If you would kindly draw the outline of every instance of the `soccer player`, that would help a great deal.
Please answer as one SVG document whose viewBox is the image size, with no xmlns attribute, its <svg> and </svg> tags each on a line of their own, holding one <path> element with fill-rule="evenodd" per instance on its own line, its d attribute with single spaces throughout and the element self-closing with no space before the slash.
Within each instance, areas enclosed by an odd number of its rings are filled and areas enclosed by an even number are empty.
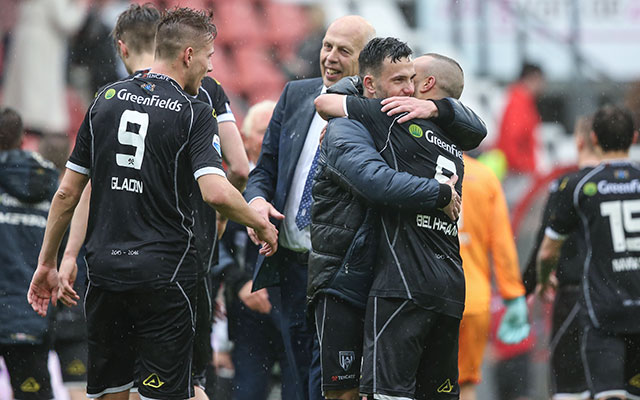
<svg viewBox="0 0 640 400">
<path fill-rule="evenodd" d="M 213 315 L 212 311 L 215 294 L 210 281 L 210 267 L 216 263 L 217 238 L 224 230 L 225 219 L 216 217 L 216 212 L 203 201 L 197 184 L 194 180 L 194 194 L 191 198 L 191 204 L 194 210 L 194 239 L 199 255 L 202 268 L 198 287 L 196 329 L 193 370 L 196 393 L 199 398 L 204 395 L 203 391 L 206 384 L 205 371 L 212 358 L 210 335 Z M 160 11 L 148 2 L 144 5 L 133 4 L 120 15 L 114 28 L 112 34 L 119 55 L 131 76 L 147 73 L 154 60 L 155 38 L 156 29 L 161 17 Z M 228 180 L 241 192 L 244 188 L 248 175 L 248 162 L 228 99 L 221 85 L 213 78 L 205 76 L 201 82 L 197 98 L 213 107 L 217 123 L 223 157 L 228 166 Z M 61 268 L 62 282 L 67 280 L 67 271 L 72 270 L 84 239 L 85 226 L 75 222 L 75 216 L 71 231 L 72 240 L 67 245 Z M 89 203 L 89 194 L 84 194 L 77 210 L 86 210 Z M 89 185 L 85 191 L 90 191 Z M 86 211 L 84 219 L 86 226 Z"/>
<path fill-rule="evenodd" d="M 262 254 L 271 256 L 277 249 L 277 231 L 269 222 L 251 209 L 224 176 L 215 121 L 211 107 L 194 99 L 203 77 L 210 71 L 216 30 L 208 14 L 181 7 L 165 14 L 158 25 L 153 73 L 131 77 L 107 86 L 97 96 L 86 115 L 60 187 L 54 197 L 38 264 L 28 295 L 29 302 L 40 315 L 46 315 L 48 300 L 57 301 L 56 251 L 90 174 L 93 186 L 86 244 L 90 286 L 85 301 L 89 343 L 88 395 L 95 398 L 114 399 L 126 398 L 135 378 L 141 382 L 140 396 L 152 398 L 186 398 L 194 396 L 190 370 L 195 319 L 194 314 L 198 260 L 191 229 L 193 222 L 189 200 L 196 177 L 204 200 L 226 216 L 258 230 L 263 241 Z M 134 365 L 137 361 L 139 369 L 134 377 Z"/>
<path fill-rule="evenodd" d="M 550 347 L 551 359 L 551 389 L 554 400 L 577 400 L 589 398 L 589 391 L 580 354 L 580 345 L 583 332 L 581 321 L 579 317 L 580 309 L 581 285 L 583 268 L 587 250 L 583 237 L 577 231 L 570 234 L 562 245 L 555 274 L 557 285 L 553 307 Z M 574 137 L 578 155 L 578 165 L 581 170 L 563 175 L 554 181 L 549 187 L 549 197 L 545 206 L 541 225 L 537 238 L 536 246 L 532 252 L 523 277 L 527 294 L 533 293 L 536 287 L 536 262 L 538 251 L 551 215 L 555 214 L 558 200 L 566 189 L 569 182 L 586 173 L 599 163 L 600 159 L 590 137 L 593 119 L 590 115 L 578 118 L 575 126 Z"/>
<path fill-rule="evenodd" d="M 453 398 L 459 396 L 457 365 L 458 329 L 464 305 L 464 276 L 460 257 L 455 219 L 438 209 L 428 212 L 417 213 L 385 211 L 381 219 L 382 234 L 366 311 L 362 374 L 360 393 L 393 398 Z M 381 99 L 395 87 L 406 85 L 408 94 L 413 94 L 414 69 L 408 53 L 392 56 L 386 45 L 394 49 L 403 47 L 395 40 L 375 39 L 366 46 L 381 46 L 381 50 L 360 53 L 360 68 L 366 100 L 352 96 L 324 95 L 316 99 L 316 106 L 323 116 L 345 116 L 360 121 L 372 135 L 376 147 L 390 166 L 413 175 L 437 179 L 441 183 L 446 183 L 454 174 L 460 178 L 455 184 L 455 191 L 460 195 L 463 170 L 462 150 L 433 121 L 416 119 L 400 124 L 396 121 L 402 116 L 390 117 L 381 112 Z M 453 98 L 460 93 L 446 93 Z"/>
<path fill-rule="evenodd" d="M 538 254 L 538 267 L 540 291 L 543 295 L 551 286 L 550 274 L 557 264 L 565 240 L 572 232 L 579 232 L 586 246 L 582 275 L 580 300 L 583 329 L 581 352 L 587 382 L 593 399 L 635 399 L 640 397 L 640 319 L 636 317 L 640 312 L 640 221 L 638 217 L 640 210 L 640 168 L 628 158 L 629 148 L 637 137 L 630 114 L 622 108 L 607 105 L 600 108 L 593 117 L 591 139 L 603 162 L 591 169 L 587 168 L 570 177 L 562 191 L 557 192 L 557 199 Z"/>
</svg>

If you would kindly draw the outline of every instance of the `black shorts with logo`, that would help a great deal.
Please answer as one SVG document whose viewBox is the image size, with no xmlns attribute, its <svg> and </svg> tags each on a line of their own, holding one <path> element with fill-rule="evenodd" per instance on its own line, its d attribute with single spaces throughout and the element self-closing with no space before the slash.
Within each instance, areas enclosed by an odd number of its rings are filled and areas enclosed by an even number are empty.
<svg viewBox="0 0 640 400">
<path fill-rule="evenodd" d="M 108 393 L 116 393 L 130 389 L 135 381 L 139 381 L 138 391 L 143 397 L 173 400 L 189 398 L 194 395 L 191 373 L 195 316 L 196 285 L 194 281 L 180 284 L 174 282 L 166 287 L 155 290 L 116 292 L 89 286 L 85 303 L 88 334 L 88 358 L 87 395 L 91 398 L 96 398 Z"/>
<path fill-rule="evenodd" d="M 321 294 L 316 301 L 315 312 L 316 329 L 320 348 L 320 355 L 322 378 L 322 393 L 335 390 L 345 390 L 359 387 L 365 310 L 358 308 L 339 298 L 331 295 Z"/>
<path fill-rule="evenodd" d="M 582 322 L 580 316 L 580 309 L 581 285 L 566 285 L 558 288 L 553 306 L 552 327 L 550 346 L 551 360 L 551 388 L 553 393 L 559 397 L 565 395 L 588 396 L 589 393 L 580 352 L 580 346 L 583 333 Z"/>
<path fill-rule="evenodd" d="M 3 357 L 8 370 L 15 400 L 49 400 L 54 398 L 50 380 L 50 376 L 48 368 L 48 358 L 49 348 L 48 344 L 0 344 L 0 356 Z"/>
<path fill-rule="evenodd" d="M 594 327 L 587 316 L 583 314 L 584 330 L 582 345 L 582 355 L 587 382 L 593 398 L 596 399 L 607 396 L 626 397 L 632 399 L 640 399 L 640 333 L 628 334 L 618 334 Z"/>
<path fill-rule="evenodd" d="M 410 300 L 397 298 L 369 297 L 366 309 L 362 373 L 360 392 L 365 395 L 375 394 L 419 399 L 458 399 L 460 394 L 458 382 L 458 341 L 460 320 L 450 316 L 428 310 L 418 306 Z"/>
</svg>

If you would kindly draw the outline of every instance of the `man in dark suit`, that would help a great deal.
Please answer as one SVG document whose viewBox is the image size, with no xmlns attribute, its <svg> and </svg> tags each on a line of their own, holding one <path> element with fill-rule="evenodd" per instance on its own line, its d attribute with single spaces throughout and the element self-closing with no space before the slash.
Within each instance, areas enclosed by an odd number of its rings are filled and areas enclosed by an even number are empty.
<svg viewBox="0 0 640 400">
<path fill-rule="evenodd" d="M 313 100 L 343 77 L 358 74 L 358 56 L 363 47 L 375 34 L 373 27 L 360 16 L 347 16 L 334 21 L 329 27 L 324 38 L 320 56 L 321 78 L 294 81 L 287 84 L 278 102 L 263 141 L 261 156 L 256 167 L 251 173 L 245 194 L 247 200 L 253 208 L 263 215 L 282 220 L 278 228 L 280 233 L 278 254 L 268 260 L 261 257 L 258 261 L 254 275 L 254 290 L 269 286 L 280 286 L 282 309 L 282 333 L 289 362 L 296 373 L 298 399 L 321 399 L 319 365 L 310 373 L 314 329 L 308 325 L 305 315 L 308 255 L 311 247 L 309 226 L 310 222 L 311 186 L 317 162 L 316 156 L 320 134 L 326 123 L 315 111 Z M 310 385 L 309 378 L 310 374 L 314 380 Z"/>
</svg>

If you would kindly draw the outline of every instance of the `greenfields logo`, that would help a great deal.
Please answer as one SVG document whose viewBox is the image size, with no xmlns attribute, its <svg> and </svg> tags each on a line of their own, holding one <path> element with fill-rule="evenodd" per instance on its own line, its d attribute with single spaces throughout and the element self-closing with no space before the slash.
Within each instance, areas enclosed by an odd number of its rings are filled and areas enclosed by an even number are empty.
<svg viewBox="0 0 640 400">
<path fill-rule="evenodd" d="M 588 196 L 593 196 L 599 191 L 595 182 L 589 182 L 585 184 L 583 188 L 583 193 Z"/>
<path fill-rule="evenodd" d="M 105 99 L 109 100 L 110 99 L 114 97 L 116 93 L 115 89 L 111 88 L 112 89 L 108 89 L 105 94 Z"/>
<path fill-rule="evenodd" d="M 420 138 L 423 136 L 423 131 L 421 127 L 415 124 L 411 124 L 409 127 L 409 131 L 413 137 Z"/>
</svg>

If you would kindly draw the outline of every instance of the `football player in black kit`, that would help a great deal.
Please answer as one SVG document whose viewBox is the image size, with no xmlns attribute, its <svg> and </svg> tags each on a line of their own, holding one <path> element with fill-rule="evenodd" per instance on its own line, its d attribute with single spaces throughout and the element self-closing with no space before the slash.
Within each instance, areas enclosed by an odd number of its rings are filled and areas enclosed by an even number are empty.
<svg viewBox="0 0 640 400">
<path fill-rule="evenodd" d="M 543 295 L 551 286 L 550 273 L 556 266 L 562 245 L 570 233 L 577 232 L 582 236 L 586 249 L 586 256 L 583 264 L 580 301 L 583 330 L 581 354 L 588 385 L 593 399 L 640 399 L 640 297 L 640 196 L 640 167 L 628 158 L 629 148 L 637 136 L 630 114 L 624 109 L 609 105 L 599 109 L 594 116 L 591 139 L 603 162 L 593 168 L 582 170 L 567 181 L 565 189 L 558 193 L 555 210 L 550 218 L 538 256 L 538 279 Z"/>
<path fill-rule="evenodd" d="M 577 232 L 573 232 L 564 243 L 561 250 L 555 275 L 557 284 L 553 307 L 551 339 L 549 344 L 550 350 L 551 384 L 552 400 L 582 400 L 590 397 L 580 354 L 580 345 L 583 332 L 582 325 L 579 317 L 582 271 L 586 254 L 586 247 L 583 237 Z M 558 200 L 567 188 L 567 183 L 578 175 L 582 176 L 600 162 L 590 137 L 593 118 L 590 116 L 584 116 L 577 119 L 574 135 L 578 156 L 578 165 L 582 170 L 568 173 L 553 181 L 549 189 L 549 197 L 543 213 L 542 223 L 538 233 L 536 245 L 531 254 L 523 278 L 527 295 L 534 293 L 537 285 L 537 275 L 536 270 L 537 254 L 550 218 L 555 212 Z"/>
<path fill-rule="evenodd" d="M 138 390 L 142 397 L 176 399 L 192 398 L 191 358 L 195 326 L 194 305 L 199 265 L 192 232 L 193 221 L 189 197 L 193 191 L 193 178 L 197 179 L 204 200 L 224 215 L 259 231 L 263 241 L 262 254 L 271 255 L 277 250 L 277 229 L 248 206 L 238 191 L 227 181 L 222 166 L 217 129 L 211 106 L 194 99 L 203 77 L 210 71 L 216 30 L 208 14 L 181 7 L 165 14 L 158 25 L 153 73 L 128 78 L 102 88 L 91 105 L 78 134 L 76 145 L 67 165 L 67 171 L 53 200 L 39 261 L 28 294 L 29 303 L 40 315 L 45 315 L 49 300 L 56 302 L 58 297 L 57 250 L 84 187 L 91 175 L 92 191 L 86 242 L 89 285 L 85 302 L 89 343 L 88 397 L 123 400 L 136 379 L 143 383 Z M 134 365 L 137 361 L 138 369 L 134 376 Z"/>
<path fill-rule="evenodd" d="M 373 283 L 369 296 L 365 319 L 361 393 L 388 398 L 447 399 L 460 397 L 457 383 L 458 341 L 459 325 L 464 306 L 465 285 L 455 221 L 439 208 L 429 212 L 413 213 L 382 212 L 382 230 Z M 437 179 L 441 183 L 453 182 L 454 189 L 449 196 L 460 196 L 463 171 L 462 151 L 439 126 L 430 120 L 414 119 L 401 124 L 396 121 L 405 114 L 390 117 L 381 111 L 381 101 L 391 85 L 403 85 L 415 75 L 409 51 L 401 51 L 407 46 L 393 38 L 382 39 L 375 38 L 364 48 L 360 57 L 360 74 L 363 78 L 365 99 L 353 96 L 323 95 L 316 100 L 316 106 L 322 116 L 347 116 L 362 123 L 372 135 L 376 147 L 389 166 L 413 175 Z M 372 52 L 369 46 L 380 46 L 378 50 Z"/>
<path fill-rule="evenodd" d="M 212 351 L 210 338 L 213 315 L 213 300 L 216 290 L 211 286 L 210 275 L 211 266 L 217 263 L 217 239 L 224 229 L 224 219 L 216 217 L 216 212 L 203 201 L 197 184 L 194 180 L 194 193 L 190 200 L 194 211 L 194 239 L 202 267 L 198 287 L 196 325 L 193 365 L 194 384 L 196 388 L 196 398 L 206 398 L 203 391 L 206 383 L 205 374 L 207 366 L 212 361 Z M 148 73 L 154 60 L 155 36 L 157 25 L 161 18 L 161 12 L 150 3 L 143 5 L 133 4 L 120 15 L 114 28 L 112 34 L 118 53 L 131 77 Z M 248 174 L 248 161 L 228 98 L 219 82 L 208 76 L 204 76 L 196 98 L 208 104 L 213 108 L 218 126 L 220 141 L 224 159 L 229 167 L 227 171 L 229 181 L 240 191 L 244 190 Z M 72 223 L 70 235 L 76 239 L 69 242 L 66 248 L 60 271 L 63 283 L 67 281 L 68 271 L 74 271 L 76 259 L 84 238 L 86 227 L 86 216 L 83 223 L 78 221 L 77 211 Z M 90 190 L 90 185 L 87 186 L 77 210 L 88 209 Z M 66 296 L 60 299 L 66 302 Z"/>
</svg>

